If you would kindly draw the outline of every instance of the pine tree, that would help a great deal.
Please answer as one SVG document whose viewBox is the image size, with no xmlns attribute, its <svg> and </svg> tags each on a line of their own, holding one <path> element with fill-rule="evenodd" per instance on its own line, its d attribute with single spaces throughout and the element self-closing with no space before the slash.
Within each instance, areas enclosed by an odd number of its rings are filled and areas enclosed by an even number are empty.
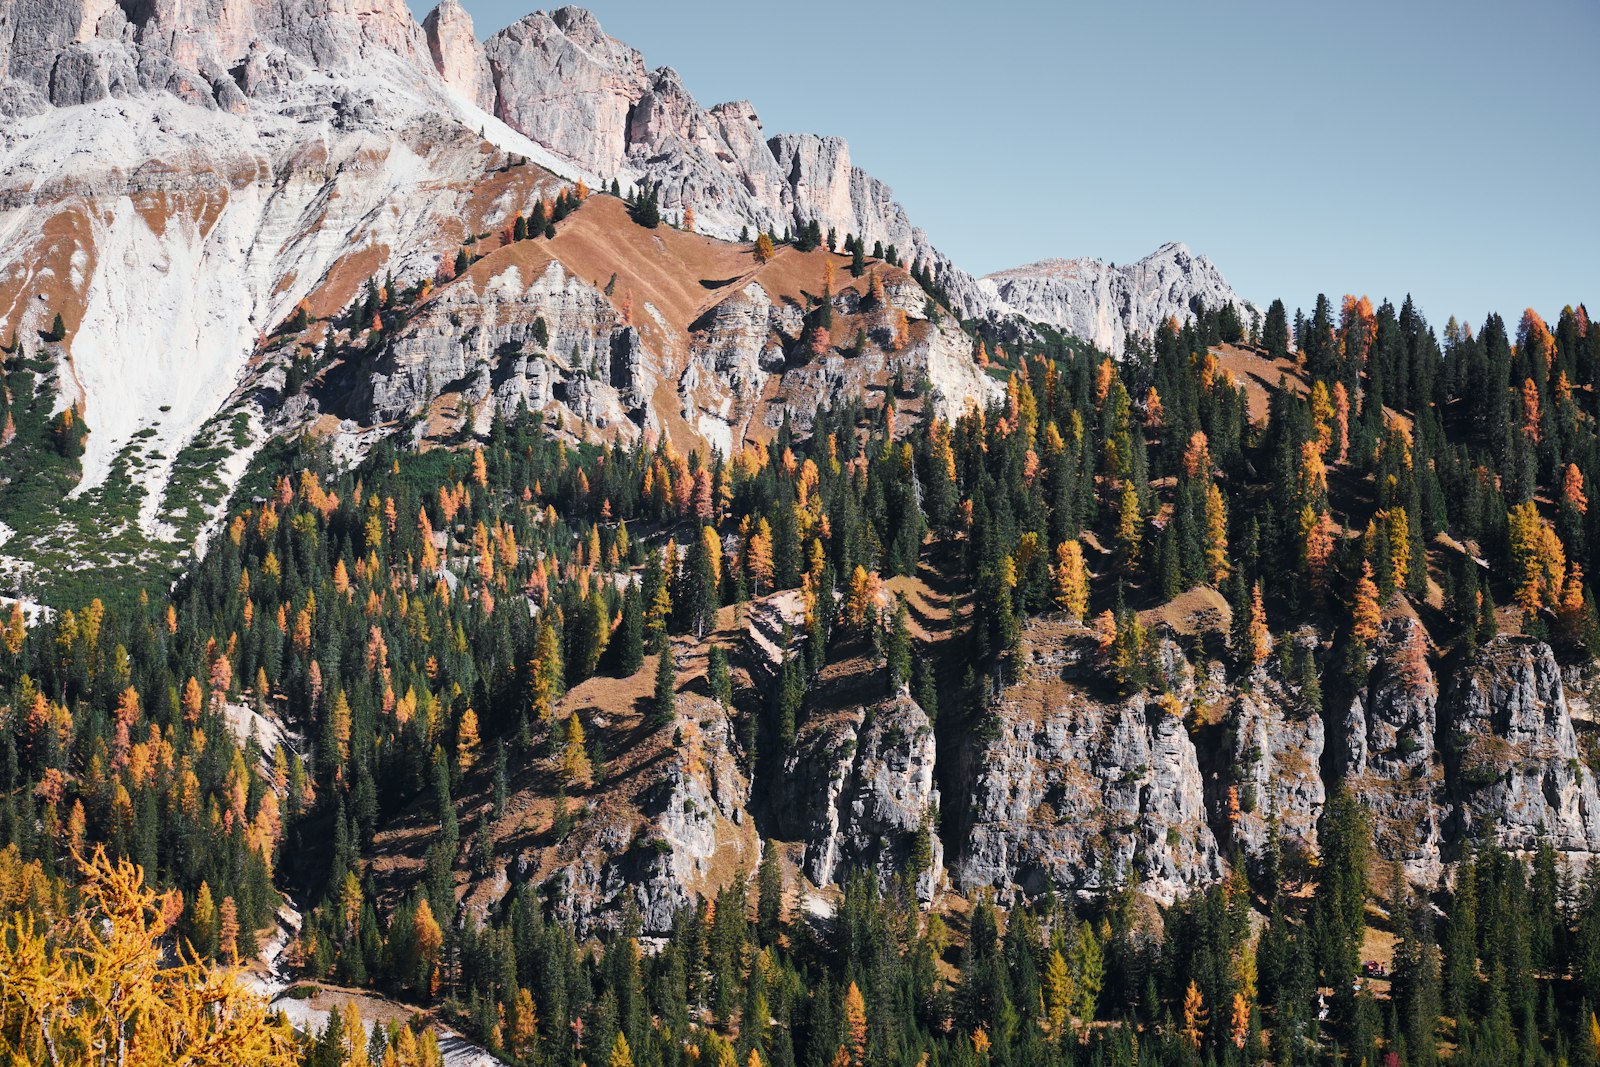
<svg viewBox="0 0 1600 1067">
<path fill-rule="evenodd" d="M 1287 359 L 1289 352 L 1289 333 L 1285 307 L 1281 299 L 1274 299 L 1268 310 L 1262 332 L 1262 343 L 1271 359 Z"/>
<path fill-rule="evenodd" d="M 762 944 L 776 947 L 783 923 L 783 879 L 779 851 L 775 843 L 768 841 L 763 843 L 762 859 L 758 868 L 757 889 L 757 932 Z"/>
<path fill-rule="evenodd" d="M 655 681 L 652 716 L 652 724 L 659 727 L 669 723 L 675 718 L 676 695 L 676 676 L 673 649 L 669 646 L 659 655 Z"/>
<path fill-rule="evenodd" d="M 712 644 L 708 653 L 707 680 L 712 694 L 725 708 L 731 710 L 733 702 L 732 679 L 727 655 L 721 645 Z"/>
<path fill-rule="evenodd" d="M 1079 924 L 1077 936 L 1072 945 L 1068 962 L 1073 978 L 1074 993 L 1073 1011 L 1087 1027 L 1094 1020 L 1105 976 L 1104 958 L 1100 942 L 1090 924 L 1086 921 Z"/>
<path fill-rule="evenodd" d="M 645 622 L 642 607 L 642 595 L 638 586 L 630 582 L 623 596 L 623 612 L 615 641 L 618 649 L 617 660 L 620 673 L 625 676 L 632 676 L 642 667 L 645 651 Z"/>
<path fill-rule="evenodd" d="M 912 670 L 912 644 L 909 626 L 909 616 L 906 598 L 902 593 L 896 597 L 896 606 L 888 631 L 885 649 L 888 684 L 888 691 L 891 696 L 910 683 Z"/>
</svg>

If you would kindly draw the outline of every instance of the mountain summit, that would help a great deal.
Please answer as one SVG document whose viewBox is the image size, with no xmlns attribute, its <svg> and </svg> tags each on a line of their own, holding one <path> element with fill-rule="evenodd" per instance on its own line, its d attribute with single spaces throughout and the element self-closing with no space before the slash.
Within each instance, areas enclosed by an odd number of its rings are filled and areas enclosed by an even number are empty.
<svg viewBox="0 0 1600 1067">
<path fill-rule="evenodd" d="M 1248 325 L 1250 316 L 1260 317 L 1260 311 L 1237 294 L 1207 257 L 1193 254 L 1183 243 L 1167 243 L 1137 262 L 1120 267 L 1092 258 L 1050 259 L 988 275 L 978 283 L 1000 313 L 1010 313 L 1050 325 L 1091 342 L 1107 352 L 1120 355 L 1130 332 L 1150 336 L 1168 317 L 1183 320 L 1200 307 L 1234 306 Z"/>
</svg>

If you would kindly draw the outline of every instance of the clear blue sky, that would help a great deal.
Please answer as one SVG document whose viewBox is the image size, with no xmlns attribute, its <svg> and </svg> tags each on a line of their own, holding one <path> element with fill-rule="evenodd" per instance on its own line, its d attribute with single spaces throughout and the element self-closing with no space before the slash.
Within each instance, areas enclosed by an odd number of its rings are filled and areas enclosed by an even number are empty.
<svg viewBox="0 0 1600 1067">
<path fill-rule="evenodd" d="M 1600 313 L 1600 250 L 1594 241 L 1600 189 L 1600 5 L 1591 0 L 1506 5 L 1468 0 L 1458 3 L 1080 3 L 1016 0 L 963 4 L 902 0 L 817 0 L 785 5 L 729 0 L 666 4 L 655 0 L 592 0 L 588 5 L 609 33 L 643 51 L 648 66 L 672 65 L 702 104 L 751 99 L 769 132 L 803 130 L 847 137 L 856 163 L 891 185 L 915 222 L 964 267 L 979 274 L 1045 257 L 1090 255 L 1126 263 L 1173 239 L 1210 256 L 1245 297 L 1308 307 L 1318 291 L 1400 298 L 1409 290 L 1437 327 L 1453 312 L 1477 324 L 1491 308 L 1513 319 L 1530 304 L 1551 318 L 1563 304 L 1583 301 Z M 526 0 L 464 0 L 483 38 L 527 12 Z"/>
</svg>

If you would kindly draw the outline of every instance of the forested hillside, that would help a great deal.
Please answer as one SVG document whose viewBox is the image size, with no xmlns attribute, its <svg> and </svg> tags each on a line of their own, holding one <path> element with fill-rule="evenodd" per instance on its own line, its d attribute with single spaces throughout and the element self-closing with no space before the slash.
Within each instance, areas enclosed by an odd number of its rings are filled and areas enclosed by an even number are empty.
<svg viewBox="0 0 1600 1067">
<path fill-rule="evenodd" d="M 374 989 L 458 1028 L 508 1063 L 818 1065 L 1120 1063 L 1595 1063 L 1600 1051 L 1600 799 L 1588 687 L 1600 635 L 1593 597 L 1599 338 L 1582 309 L 1433 330 L 1413 305 L 1319 299 L 1307 315 L 1274 303 L 1257 329 L 1228 308 L 1165 326 L 1115 359 L 1075 342 L 970 336 L 974 359 L 1004 385 L 1003 399 L 944 422 L 923 383 L 895 377 L 721 454 L 650 433 L 589 444 L 524 406 L 475 435 L 471 419 L 419 446 L 397 435 L 348 468 L 312 432 L 260 454 L 203 558 L 171 589 L 114 590 L 28 626 L 19 604 L 4 632 L 0 890 L 14 919 L 7 979 L 88 935 L 63 924 L 115 871 L 79 862 L 97 849 L 138 864 L 164 922 L 144 950 L 249 961 L 287 898 L 305 915 L 284 957 L 307 984 Z M 432 1038 L 341 1016 L 293 1053 L 311 1064 L 428 1063 Z M 6 982 L 0 1040 L 26 1063 L 57 1055 L 26 984 Z M 791 343 L 799 354 L 883 292 L 835 294 L 832 267 Z M 371 287 L 358 321 L 431 296 Z M 861 329 L 855 355 L 900 344 Z M 628 225 L 660 223 L 646 195 Z M 45 956 L 18 955 L 31 924 Z M 752 255 L 791 254 L 764 234 Z"/>
</svg>

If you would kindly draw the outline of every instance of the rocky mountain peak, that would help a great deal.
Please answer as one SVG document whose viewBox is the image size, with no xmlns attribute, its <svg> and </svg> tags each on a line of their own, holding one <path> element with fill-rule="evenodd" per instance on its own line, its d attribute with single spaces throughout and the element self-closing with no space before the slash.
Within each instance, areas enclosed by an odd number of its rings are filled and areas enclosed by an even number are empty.
<svg viewBox="0 0 1600 1067">
<path fill-rule="evenodd" d="M 423 29 L 434 66 L 447 86 L 482 109 L 492 111 L 494 99 L 493 81 L 470 15 L 458 0 L 443 0 L 424 20 Z"/>
<path fill-rule="evenodd" d="M 1000 315 L 1014 314 L 1052 326 L 1089 341 L 1111 354 L 1120 354 L 1130 333 L 1149 335 L 1170 317 L 1187 320 L 1199 304 L 1211 308 L 1232 304 L 1246 322 L 1261 310 L 1239 295 L 1206 256 L 1194 254 L 1184 242 L 1168 242 L 1135 263 L 1119 266 L 1095 258 L 1050 259 L 990 274 L 977 283 Z"/>
</svg>

